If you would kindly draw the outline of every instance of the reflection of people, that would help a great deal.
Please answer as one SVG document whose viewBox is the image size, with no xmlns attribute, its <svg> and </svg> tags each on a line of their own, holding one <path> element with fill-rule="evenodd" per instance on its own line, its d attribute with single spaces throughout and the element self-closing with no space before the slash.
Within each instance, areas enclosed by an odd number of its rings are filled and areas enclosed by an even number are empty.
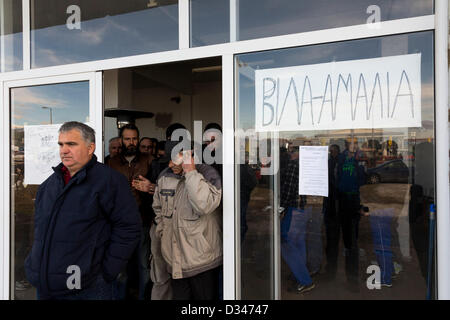
<svg viewBox="0 0 450 320">
<path fill-rule="evenodd" d="M 256 175 L 253 169 L 246 163 L 240 165 L 240 210 L 240 225 L 241 239 L 241 243 L 244 241 L 246 233 L 248 229 L 247 221 L 246 217 L 252 190 L 256 187 L 257 183 Z"/>
<path fill-rule="evenodd" d="M 114 137 L 109 140 L 109 155 L 105 157 L 105 159 L 104 163 L 107 165 L 108 165 L 111 158 L 118 156 L 121 152 L 121 146 L 122 146 L 120 137 Z"/>
<path fill-rule="evenodd" d="M 326 271 L 328 276 L 333 279 L 336 274 L 340 233 L 340 225 L 338 217 L 338 201 L 337 180 L 338 158 L 340 154 L 340 149 L 338 145 L 331 145 L 329 149 L 330 156 L 328 162 L 328 197 L 324 199 L 323 206 L 325 229 L 326 227 L 326 254 L 327 260 Z"/>
<path fill-rule="evenodd" d="M 311 290 L 315 287 L 307 267 L 307 259 L 306 236 L 309 229 L 309 222 L 312 216 L 312 211 L 310 207 L 306 210 L 298 209 L 298 204 L 299 194 L 298 190 L 299 186 L 299 156 L 298 152 L 293 152 L 290 159 L 287 163 L 287 167 L 281 169 L 281 174 L 280 181 L 281 185 L 280 196 L 280 206 L 285 209 L 286 213 L 281 221 L 280 227 L 281 231 L 281 255 L 288 265 L 295 278 L 297 283 L 295 287 L 296 292 L 303 293 Z M 316 254 L 313 252 L 308 252 L 308 254 Z"/>
<path fill-rule="evenodd" d="M 130 289 L 133 281 L 133 275 L 138 274 L 139 299 L 144 299 L 145 289 L 149 280 L 149 267 L 150 245 L 149 231 L 152 220 L 151 212 L 147 209 L 151 203 L 149 194 L 140 191 L 133 187 L 133 181 L 141 179 L 149 173 L 152 160 L 151 155 L 142 154 L 139 150 L 139 129 L 133 124 L 127 124 L 120 129 L 120 136 L 122 140 L 122 153 L 118 156 L 113 158 L 109 161 L 109 165 L 114 169 L 121 173 L 128 179 L 130 188 L 135 198 L 140 210 L 143 226 L 140 244 L 129 263 L 128 269 L 136 269 L 137 272 L 123 272 L 120 284 L 123 286 L 118 290 L 120 291 L 118 299 L 125 299 L 125 287 L 127 284 Z M 128 277 L 131 277 L 128 282 Z"/>
<path fill-rule="evenodd" d="M 429 155 L 433 155 L 433 144 L 429 142 L 423 142 L 415 146 L 415 159 L 413 163 L 412 170 L 413 183 L 410 189 L 409 220 L 412 243 L 417 254 L 422 275 L 424 279 L 427 279 L 428 273 L 428 256 L 430 247 L 429 230 L 430 219 L 429 210 L 431 204 L 434 203 L 434 157 Z M 431 277 L 434 278 L 434 266 L 432 269 Z M 434 293 L 434 288 L 430 291 Z M 432 281 L 432 286 L 435 284 Z"/>
<path fill-rule="evenodd" d="M 203 164 L 195 165 L 192 155 L 187 150 L 186 154 L 180 153 L 177 158 L 170 161 L 169 167 L 160 174 L 154 196 L 153 208 L 156 214 L 157 227 L 156 232 L 161 238 L 161 250 L 164 258 L 172 275 L 173 300 L 211 300 L 218 299 L 218 278 L 219 268 L 222 264 L 222 229 L 221 222 L 222 218 L 220 206 L 222 191 L 221 180 L 217 171 L 210 166 Z"/>
<path fill-rule="evenodd" d="M 358 164 L 356 156 L 358 154 L 357 139 L 351 138 L 346 141 L 346 149 L 339 156 L 338 160 L 337 179 L 339 209 L 339 218 L 342 228 L 346 259 L 346 277 L 353 289 L 357 289 L 356 287 L 359 283 L 358 275 L 359 257 L 359 249 L 357 244 L 359 227 L 361 205 L 360 204 L 360 186 L 365 183 L 365 178 L 363 168 Z"/>
<path fill-rule="evenodd" d="M 16 165 L 15 168 L 14 186 L 14 187 L 18 188 L 22 186 L 23 186 L 24 175 L 23 172 L 23 165 Z"/>
<path fill-rule="evenodd" d="M 113 282 L 131 255 L 139 241 L 141 225 L 138 209 L 125 178 L 117 172 L 98 162 L 94 154 L 95 146 L 95 131 L 85 124 L 76 122 L 66 122 L 59 130 L 59 140 L 61 163 L 54 169 L 54 173 L 39 187 L 35 203 L 35 239 L 32 249 L 25 262 L 27 278 L 38 290 L 38 299 L 113 299 Z"/>
<path fill-rule="evenodd" d="M 217 161 L 210 163 L 220 157 L 222 148 L 222 130 L 220 125 L 216 123 L 210 123 L 205 126 L 204 135 L 205 142 L 202 146 L 203 158 L 204 163 L 211 165 L 215 169 L 219 172 L 219 173 L 222 178 L 222 173 L 223 169 L 222 167 L 222 163 L 217 163 Z"/>
<path fill-rule="evenodd" d="M 391 227 L 394 216 L 394 208 L 386 208 L 384 209 L 376 210 L 369 215 L 375 253 L 377 258 L 377 262 L 381 272 L 381 281 L 380 285 L 386 287 L 392 287 L 392 277 L 394 270 L 392 246 L 392 238 Z"/>
</svg>

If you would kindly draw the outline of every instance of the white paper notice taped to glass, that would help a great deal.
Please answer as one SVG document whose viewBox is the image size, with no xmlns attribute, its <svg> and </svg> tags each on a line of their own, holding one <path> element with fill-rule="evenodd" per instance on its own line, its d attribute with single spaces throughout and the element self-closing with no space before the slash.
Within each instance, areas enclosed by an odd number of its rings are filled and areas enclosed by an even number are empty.
<svg viewBox="0 0 450 320">
<path fill-rule="evenodd" d="M 51 125 L 44 125 L 24 126 L 24 184 L 38 185 L 43 182 L 54 172 L 52 168 L 60 163 L 58 140 L 58 131 L 62 124 L 55 124 Z"/>
<path fill-rule="evenodd" d="M 299 157 L 299 195 L 305 195 L 328 197 L 328 146 L 300 146 Z"/>
<path fill-rule="evenodd" d="M 326 63 L 320 64 L 259 70 L 255 70 L 255 129 L 260 132 L 352 129 L 377 128 L 421 127 L 421 53 L 369 59 Z"/>
</svg>

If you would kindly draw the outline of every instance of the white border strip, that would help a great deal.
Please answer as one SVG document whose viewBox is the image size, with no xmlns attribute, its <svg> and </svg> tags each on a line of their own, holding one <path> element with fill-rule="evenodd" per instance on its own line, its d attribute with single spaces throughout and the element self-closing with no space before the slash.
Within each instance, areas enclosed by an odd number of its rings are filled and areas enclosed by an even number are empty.
<svg viewBox="0 0 450 320">
<path fill-rule="evenodd" d="M 450 300 L 450 252 L 449 248 L 450 242 L 449 180 L 449 162 L 448 109 L 448 25 L 448 0 L 435 0 L 436 21 L 435 42 L 435 89 L 436 95 L 435 99 L 436 139 L 436 177 L 437 219 L 437 248 L 436 252 L 437 256 L 438 290 L 438 299 L 443 300 Z"/>
<path fill-rule="evenodd" d="M 235 221 L 237 213 L 235 213 L 234 162 L 234 59 L 233 55 L 227 55 L 222 57 L 222 115 L 223 137 L 223 170 L 224 174 L 222 179 L 223 197 L 223 254 L 224 258 L 223 269 L 223 278 L 224 300 L 232 300 L 236 299 L 236 276 L 237 262 L 235 254 L 236 242 L 236 234 Z"/>
<path fill-rule="evenodd" d="M 23 70 L 27 70 L 31 69 L 31 65 L 30 36 L 30 0 L 22 0 L 22 21 L 23 31 L 22 29 L 23 35 Z"/>
<path fill-rule="evenodd" d="M 5 41 L 5 37 L 3 36 L 5 33 L 5 19 L 1 17 L 0 24 L 0 72 L 5 72 L 6 66 L 6 57 L 5 46 L 6 48 Z M 5 10 L 4 5 L 4 1 L 0 1 L 0 15 L 4 15 Z"/>
<path fill-rule="evenodd" d="M 434 15 L 420 17 L 381 22 L 379 28 L 369 28 L 367 24 L 323 30 L 288 35 L 236 42 L 200 47 L 125 57 L 66 65 L 34 69 L 27 71 L 19 71 L 0 74 L 0 81 L 41 77 L 82 72 L 88 72 L 155 64 L 203 58 L 226 55 L 277 49 L 357 39 L 429 30 L 434 30 Z"/>
<path fill-rule="evenodd" d="M 4 82 L 5 89 L 20 87 L 30 86 L 45 85 L 51 84 L 66 83 L 82 81 L 91 81 L 95 80 L 95 73 L 91 72 L 87 73 L 81 73 L 69 74 L 54 76 L 27 79 L 19 80 L 15 80 Z"/>
<path fill-rule="evenodd" d="M 9 182 L 9 173 L 7 169 L 7 166 L 9 162 L 9 143 L 3 143 L 0 159 L 0 182 L 0 197 L 2 205 L 0 208 L 0 281 L 0 300 L 7 300 L 9 296 L 9 254 L 8 250 L 10 241 L 9 236 L 9 225 L 8 221 L 9 203 L 5 186 L 8 186 Z M 4 89 L 3 82 L 0 82 L 0 102 L 5 106 L 0 113 L 0 122 L 3 126 L 3 130 L 0 130 L 0 141 L 6 142 L 10 139 L 6 140 L 6 135 L 9 128 L 8 120 L 9 108 L 5 102 L 4 95 Z M 6 207 L 8 207 L 8 211 L 4 211 Z"/>
<path fill-rule="evenodd" d="M 103 115 L 104 111 L 103 106 L 103 72 L 95 72 L 94 88 L 94 92 L 90 92 L 90 96 L 94 94 L 94 105 L 90 107 L 91 119 L 95 122 L 93 123 L 96 134 L 96 149 L 95 153 L 98 159 L 98 161 L 103 162 L 103 151 L 104 145 L 103 141 L 104 135 L 104 122 L 103 124 L 104 119 Z"/>
<path fill-rule="evenodd" d="M 179 0 L 178 3 L 178 7 L 179 17 L 178 21 L 179 25 L 179 49 L 186 49 L 190 47 L 190 12 L 189 8 L 190 0 Z"/>
<path fill-rule="evenodd" d="M 9 190 L 10 186 L 10 142 L 9 121 L 10 111 L 9 94 L 9 89 L 3 82 L 3 95 L 2 100 L 4 104 L 2 115 L 3 132 L 2 139 L 4 143 L 2 148 L 3 152 L 2 161 L 3 159 L 2 171 L 3 175 L 2 184 L 2 192 L 3 202 L 1 223 L 2 233 L 0 237 L 2 255 L 2 265 L 3 269 L 0 277 L 2 277 L 2 286 L 1 291 L 2 299 L 9 299 L 10 275 L 10 209 L 10 194 Z"/>
<path fill-rule="evenodd" d="M 273 229 L 272 240 L 273 249 L 272 251 L 273 257 L 272 261 L 273 265 L 273 298 L 275 300 L 282 300 L 281 291 L 282 282 L 281 279 L 281 250 L 280 243 L 281 239 L 280 235 L 281 231 L 281 221 L 279 212 L 280 204 L 280 180 L 279 159 L 280 147 L 279 145 L 280 141 L 278 132 L 273 132 L 271 134 L 272 156 L 273 154 L 274 163 L 278 162 L 277 166 L 273 164 L 276 171 L 272 176 L 273 182 L 273 197 L 272 202 Z"/>
</svg>

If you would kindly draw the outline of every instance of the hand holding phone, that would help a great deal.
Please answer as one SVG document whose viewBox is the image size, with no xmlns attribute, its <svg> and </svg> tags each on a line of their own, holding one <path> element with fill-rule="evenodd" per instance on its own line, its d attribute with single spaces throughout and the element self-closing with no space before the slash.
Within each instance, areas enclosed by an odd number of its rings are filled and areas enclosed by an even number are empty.
<svg viewBox="0 0 450 320">
<path fill-rule="evenodd" d="M 195 164 L 194 162 L 194 158 L 191 150 L 187 150 L 189 151 L 183 151 L 183 159 L 182 166 L 184 173 L 187 173 L 191 171 L 196 170 Z"/>
</svg>

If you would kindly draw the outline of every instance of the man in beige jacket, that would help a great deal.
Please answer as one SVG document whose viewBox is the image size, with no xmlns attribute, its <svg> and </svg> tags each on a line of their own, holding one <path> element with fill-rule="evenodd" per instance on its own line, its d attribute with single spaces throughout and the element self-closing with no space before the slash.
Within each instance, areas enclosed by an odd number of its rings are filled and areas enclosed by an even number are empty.
<svg viewBox="0 0 450 320">
<path fill-rule="evenodd" d="M 195 165 L 191 152 L 179 153 L 172 158 L 167 169 L 160 174 L 154 194 L 153 207 L 156 216 L 155 220 L 157 224 L 156 233 L 161 239 L 161 249 L 162 255 L 167 263 L 168 271 L 172 276 L 173 300 L 213 300 L 218 299 L 219 287 L 219 268 L 222 264 L 222 218 L 220 205 L 222 193 L 221 179 L 218 172 L 210 166 L 203 164 Z"/>
</svg>

